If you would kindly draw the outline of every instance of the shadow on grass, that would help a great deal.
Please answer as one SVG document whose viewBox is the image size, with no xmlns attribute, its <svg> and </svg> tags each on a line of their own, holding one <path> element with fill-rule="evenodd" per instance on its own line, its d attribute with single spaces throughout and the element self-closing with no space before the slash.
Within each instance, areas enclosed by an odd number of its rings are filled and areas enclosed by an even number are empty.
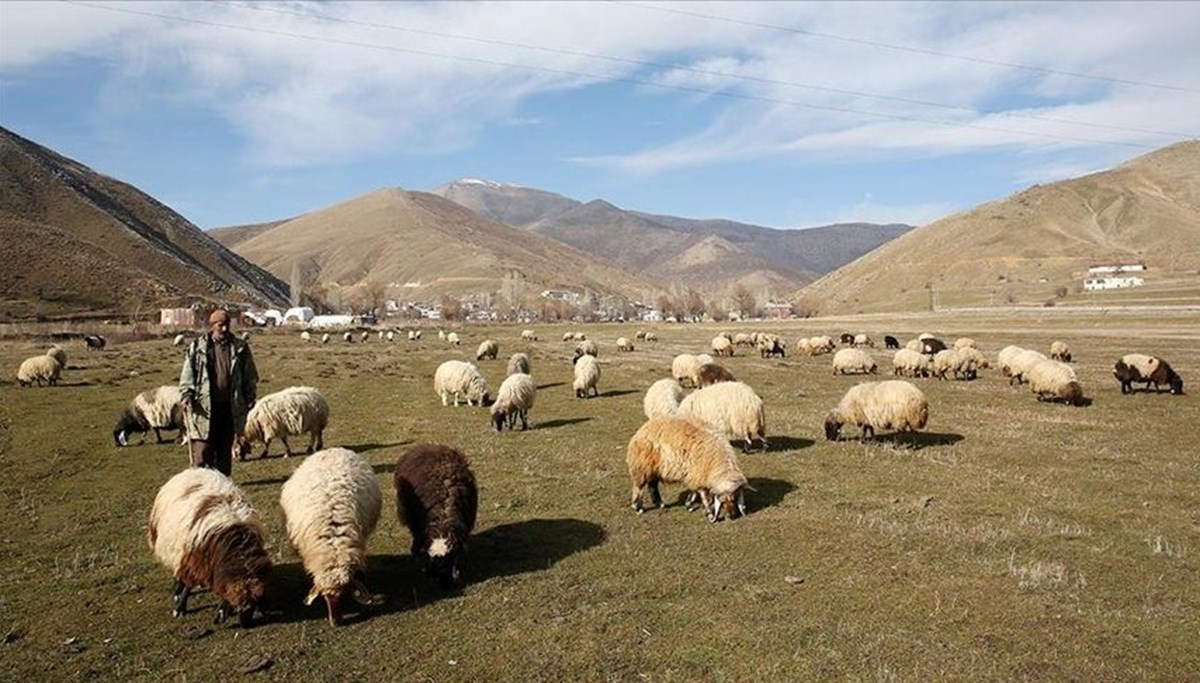
<svg viewBox="0 0 1200 683">
<path fill-rule="evenodd" d="M 540 384 L 536 386 L 539 391 L 542 390 L 562 386 L 566 385 L 566 382 L 550 382 L 552 383 Z"/>
<path fill-rule="evenodd" d="M 798 450 L 811 447 L 815 444 L 814 440 L 801 437 L 779 436 L 768 435 L 769 448 L 767 453 L 792 450 Z M 740 441 L 735 444 L 740 448 L 742 444 Z"/>
<path fill-rule="evenodd" d="M 371 467 L 375 474 L 390 474 L 394 472 L 396 463 L 392 462 L 387 462 L 374 465 Z"/>
<path fill-rule="evenodd" d="M 376 450 L 407 445 L 413 442 L 410 439 L 392 443 L 369 443 L 353 445 L 345 445 L 343 447 L 360 454 Z"/>
<path fill-rule="evenodd" d="M 593 522 L 569 518 L 555 519 L 533 519 L 495 526 L 472 536 L 470 542 L 470 553 L 466 560 L 465 576 L 469 583 L 483 582 L 491 578 L 541 571 L 574 554 L 599 545 L 606 539 L 606 533 L 601 526 Z"/>
<path fill-rule="evenodd" d="M 794 484 L 785 480 L 765 478 L 749 478 L 749 484 L 755 491 L 746 493 L 748 511 L 752 514 L 754 510 L 776 506 L 791 492 L 799 488 Z"/>
<path fill-rule="evenodd" d="M 942 433 L 926 432 L 908 433 L 892 432 L 884 434 L 877 434 L 873 439 L 868 439 L 863 443 L 884 443 L 893 445 L 897 447 L 918 450 L 929 447 L 954 445 L 964 439 L 963 435 L 952 433 Z M 843 438 L 842 440 L 854 440 Z"/>
<path fill-rule="evenodd" d="M 576 418 L 562 418 L 538 423 L 533 429 L 541 430 L 542 429 L 551 429 L 589 421 L 594 418 L 589 417 L 580 417 Z"/>
<path fill-rule="evenodd" d="M 641 393 L 637 390 L 629 389 L 631 390 L 612 390 L 602 393 L 597 397 L 617 397 L 625 395 L 632 394 Z"/>
</svg>

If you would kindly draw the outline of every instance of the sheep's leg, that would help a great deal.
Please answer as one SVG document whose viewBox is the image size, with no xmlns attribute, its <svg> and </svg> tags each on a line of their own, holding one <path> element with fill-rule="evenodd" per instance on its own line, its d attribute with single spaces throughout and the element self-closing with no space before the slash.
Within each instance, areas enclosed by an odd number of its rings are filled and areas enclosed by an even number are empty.
<svg viewBox="0 0 1200 683">
<path fill-rule="evenodd" d="M 862 440 L 865 441 L 869 439 L 873 439 L 875 435 L 874 429 L 872 425 L 867 424 L 862 426 Z"/>
<path fill-rule="evenodd" d="M 642 503 L 642 498 L 643 486 L 635 482 L 632 486 L 631 497 L 631 508 L 641 515 L 644 511 Z"/>
<path fill-rule="evenodd" d="M 697 490 L 693 490 L 688 492 L 688 494 L 685 500 L 685 507 L 689 512 L 694 510 L 696 501 L 699 496 L 699 492 Z"/>
<path fill-rule="evenodd" d="M 744 454 L 748 454 L 750 452 L 752 445 L 752 440 L 748 434 L 743 440 L 742 450 Z"/>
<path fill-rule="evenodd" d="M 520 417 L 522 425 L 522 430 L 524 431 L 528 429 L 527 416 L 527 410 L 520 410 Z"/>
<path fill-rule="evenodd" d="M 442 392 L 441 395 L 441 399 L 443 406 L 449 405 L 448 404 L 447 396 L 446 392 Z"/>
<path fill-rule="evenodd" d="M 768 450 L 769 446 L 768 441 L 764 434 L 760 433 L 758 435 L 758 439 L 762 444 L 762 451 L 765 452 Z"/>
<path fill-rule="evenodd" d="M 154 427 L 154 432 L 156 436 L 156 444 L 160 444 L 163 442 L 161 437 L 160 428 Z"/>
<path fill-rule="evenodd" d="M 264 449 L 259 457 L 264 459 L 268 457 L 270 445 L 272 439 L 270 437 L 266 437 L 265 440 Z"/>
<path fill-rule="evenodd" d="M 173 588 L 172 601 L 173 608 L 172 615 L 177 618 L 185 615 L 187 611 L 187 603 L 191 589 L 180 580 L 176 580 Z"/>
<path fill-rule="evenodd" d="M 663 508 L 662 497 L 659 488 L 659 480 L 652 480 L 649 484 L 651 496 L 651 501 L 654 507 L 659 508 Z"/>
<path fill-rule="evenodd" d="M 285 453 L 284 458 L 289 457 L 293 454 L 290 448 L 286 435 L 283 435 L 280 437 L 285 447 Z"/>
</svg>

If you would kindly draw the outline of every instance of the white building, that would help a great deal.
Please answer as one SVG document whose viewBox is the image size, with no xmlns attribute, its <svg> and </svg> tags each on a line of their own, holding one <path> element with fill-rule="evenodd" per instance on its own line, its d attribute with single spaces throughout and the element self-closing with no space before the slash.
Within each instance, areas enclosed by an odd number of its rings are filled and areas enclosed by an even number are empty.
<svg viewBox="0 0 1200 683">
<path fill-rule="evenodd" d="M 1125 263 L 1097 264 L 1089 266 L 1088 271 L 1088 275 L 1094 275 L 1117 274 L 1128 272 L 1143 272 L 1147 269 L 1143 262 L 1131 262 Z"/>
<path fill-rule="evenodd" d="M 1100 277 L 1088 278 L 1084 280 L 1084 291 L 1090 291 L 1103 290 L 1136 287 L 1144 284 L 1143 278 L 1133 276 L 1121 277 L 1109 276 L 1111 277 Z"/>
<path fill-rule="evenodd" d="M 295 307 L 287 310 L 282 319 L 282 324 L 304 324 L 311 320 L 314 316 L 314 312 L 312 308 L 308 307 Z"/>
</svg>

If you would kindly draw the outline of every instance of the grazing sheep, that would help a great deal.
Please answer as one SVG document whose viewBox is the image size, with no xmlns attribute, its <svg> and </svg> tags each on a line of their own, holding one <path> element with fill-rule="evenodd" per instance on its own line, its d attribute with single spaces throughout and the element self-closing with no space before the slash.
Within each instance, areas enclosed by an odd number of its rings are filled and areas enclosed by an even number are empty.
<svg viewBox="0 0 1200 683">
<path fill-rule="evenodd" d="M 521 332 L 521 339 L 524 341 L 531 342 L 538 341 L 538 338 L 534 330 L 530 329 L 526 329 Z"/>
<path fill-rule="evenodd" d="M 53 344 L 47 351 L 45 355 L 55 359 L 58 362 L 62 369 L 66 369 L 67 365 L 67 357 L 66 350 L 61 346 L 57 344 Z"/>
<path fill-rule="evenodd" d="M 617 340 L 617 350 L 620 352 L 633 352 L 635 348 L 632 342 L 625 337 L 619 337 Z"/>
<path fill-rule="evenodd" d="M 938 352 L 933 359 L 931 367 L 931 374 L 943 380 L 947 379 L 948 373 L 955 379 L 975 380 L 977 373 L 973 358 L 953 349 L 947 349 Z"/>
<path fill-rule="evenodd" d="M 57 384 L 63 366 L 53 357 L 49 355 L 42 355 L 29 358 L 22 362 L 18 369 L 16 377 L 21 386 L 31 386 L 35 381 L 40 388 L 44 380 L 50 386 Z"/>
<path fill-rule="evenodd" d="M 347 331 L 342 334 L 343 340 L 347 343 L 353 343 L 353 334 L 349 331 Z"/>
<path fill-rule="evenodd" d="M 897 350 L 893 358 L 893 374 L 912 378 L 919 377 L 929 377 L 933 365 L 928 357 L 914 350 L 908 348 Z"/>
<path fill-rule="evenodd" d="M 1072 359 L 1072 355 L 1069 346 L 1064 342 L 1056 340 L 1050 345 L 1050 359 L 1069 363 Z"/>
<path fill-rule="evenodd" d="M 488 388 L 486 381 L 474 365 L 463 361 L 451 360 L 443 363 L 436 369 L 434 381 L 434 391 L 440 396 L 443 406 L 448 405 L 449 397 L 453 396 L 454 407 L 457 407 L 460 395 L 464 397 L 468 406 L 477 405 L 483 405 L 489 402 Z"/>
<path fill-rule="evenodd" d="M 418 339 L 416 330 L 409 330 L 407 333 L 407 340 L 411 342 Z M 438 334 L 443 337 L 441 341 L 445 341 L 443 332 Z"/>
<path fill-rule="evenodd" d="M 173 346 L 179 346 L 183 344 L 187 339 L 186 335 L 180 333 L 175 336 L 173 342 Z"/>
<path fill-rule="evenodd" d="M 441 341 L 445 341 L 447 340 L 447 336 L 444 330 L 439 329 L 438 334 L 439 340 Z"/>
<path fill-rule="evenodd" d="M 679 417 L 690 417 L 705 422 L 731 439 L 743 439 L 743 452 L 749 452 L 755 439 L 761 442 L 763 451 L 768 450 L 768 442 L 765 436 L 765 413 L 763 401 L 749 386 L 742 382 L 718 382 L 689 394 L 680 404 L 678 413 Z"/>
<path fill-rule="evenodd" d="M 875 344 L 872 338 L 865 334 L 860 333 L 854 336 L 853 346 L 858 347 L 865 346 L 873 348 Z"/>
<path fill-rule="evenodd" d="M 744 333 L 739 333 L 734 336 L 733 340 L 734 346 L 749 347 L 754 346 L 756 343 L 752 335 Z"/>
<path fill-rule="evenodd" d="M 300 337 L 302 341 L 306 343 L 310 342 L 311 338 L 310 332 L 306 330 L 301 332 Z"/>
<path fill-rule="evenodd" d="M 848 333 L 842 333 L 839 337 L 840 344 L 845 345 L 852 345 L 855 339 L 855 335 Z"/>
<path fill-rule="evenodd" d="M 961 337 L 956 339 L 952 348 L 955 350 L 960 350 L 966 348 L 977 348 L 975 340 L 971 338 Z"/>
<path fill-rule="evenodd" d="M 382 342 L 385 338 L 385 331 L 380 329 L 377 333 L 377 339 Z"/>
<path fill-rule="evenodd" d="M 99 351 L 104 349 L 107 343 L 106 338 L 100 335 L 85 335 L 84 338 L 85 343 L 89 351 Z"/>
<path fill-rule="evenodd" d="M 447 446 L 431 444 L 418 444 L 405 451 L 396 464 L 394 478 L 399 519 L 412 534 L 411 553 L 423 559 L 426 574 L 435 577 L 445 589 L 462 583 L 460 560 L 467 550 L 467 542 L 475 523 L 478 505 L 478 493 L 475 478 L 464 455 L 457 449 Z"/>
<path fill-rule="evenodd" d="M 445 341 L 449 344 L 452 345 L 460 345 L 460 341 L 459 336 L 456 332 L 451 332 L 446 335 Z"/>
<path fill-rule="evenodd" d="M 898 340 L 896 337 L 889 335 L 885 335 L 884 340 L 886 349 L 899 349 L 900 345 Z"/>
<path fill-rule="evenodd" d="M 579 342 L 586 341 L 587 337 L 585 333 L 579 332 L 575 332 L 573 335 L 573 341 Z"/>
<path fill-rule="evenodd" d="M 246 460 L 255 442 L 263 441 L 265 446 L 259 458 L 267 458 L 272 439 L 279 438 L 285 446 L 285 458 L 293 454 L 287 440 L 288 435 L 309 434 L 310 440 L 306 453 L 323 450 L 323 432 L 329 421 L 329 407 L 325 399 L 316 388 L 300 386 L 286 388 L 258 399 L 248 415 L 244 431 L 235 437 L 234 451 L 241 460 Z"/>
<path fill-rule="evenodd" d="M 573 388 L 577 398 L 589 398 L 589 392 L 595 396 L 599 396 L 597 385 L 601 374 L 600 367 L 594 356 L 584 354 L 575 360 Z"/>
<path fill-rule="evenodd" d="M 312 577 L 313 585 L 304 601 L 308 606 L 321 596 L 325 600 L 329 623 L 335 627 L 340 623 L 346 598 L 351 597 L 363 605 L 378 604 L 383 599 L 371 595 L 365 584 L 368 539 L 376 528 L 382 509 L 382 492 L 370 462 L 360 454 L 344 448 L 333 448 L 317 452 L 300 464 L 284 484 L 280 495 L 289 541 L 300 557 L 306 572 Z"/>
<path fill-rule="evenodd" d="M 360 335 L 360 342 L 365 343 L 369 340 L 370 336 L 369 331 L 363 330 Z"/>
<path fill-rule="evenodd" d="M 657 342 L 658 338 L 657 334 L 653 332 L 647 332 L 645 336 L 645 341 L 650 342 Z"/>
<path fill-rule="evenodd" d="M 1121 394 L 1133 392 L 1133 382 L 1141 382 L 1145 384 L 1144 391 L 1148 391 L 1153 383 L 1156 391 L 1161 391 L 1161 386 L 1168 386 L 1170 394 L 1181 396 L 1184 392 L 1182 379 L 1167 362 L 1156 357 L 1137 353 L 1125 355 L 1114 364 L 1114 377 L 1121 383 Z"/>
<path fill-rule="evenodd" d="M 762 358 L 765 358 L 777 356 L 781 358 L 785 357 L 785 352 L 784 343 L 779 339 L 773 336 L 761 339 L 757 342 L 757 346 Z"/>
<path fill-rule="evenodd" d="M 530 374 L 531 366 L 531 361 L 529 355 L 519 352 L 513 354 L 508 361 L 507 366 L 506 375 L 521 374 Z"/>
<path fill-rule="evenodd" d="M 981 351 L 974 347 L 966 347 L 956 350 L 960 355 L 974 364 L 977 370 L 986 369 L 990 367 L 990 363 Z"/>
<path fill-rule="evenodd" d="M 594 341 L 586 340 L 582 340 L 575 346 L 575 356 L 577 357 L 585 354 L 594 357 L 598 357 L 598 351 L 597 346 Z"/>
<path fill-rule="evenodd" d="M 681 383 L 685 380 L 691 383 L 693 387 L 697 387 L 695 378 L 696 372 L 702 363 L 697 356 L 690 354 L 680 354 L 673 359 L 672 364 L 672 377 Z"/>
<path fill-rule="evenodd" d="M 324 344 L 328 344 L 331 338 L 330 334 L 328 333 L 323 333 L 321 339 L 321 343 Z"/>
<path fill-rule="evenodd" d="M 502 431 L 506 423 L 511 431 L 515 426 L 516 420 L 520 419 L 523 431 L 529 428 L 527 420 L 528 412 L 534 405 L 536 394 L 536 385 L 530 375 L 522 373 L 510 374 L 503 382 L 498 389 L 495 401 L 491 407 L 492 420 L 498 431 Z"/>
<path fill-rule="evenodd" d="M 496 360 L 499 349 L 498 344 L 494 341 L 490 339 L 486 339 L 478 345 L 476 356 L 476 361 L 487 359 Z"/>
<path fill-rule="evenodd" d="M 734 353 L 734 347 L 731 341 L 727 338 L 723 336 L 717 336 L 712 339 L 710 347 L 713 354 L 718 357 L 725 356 L 733 357 Z"/>
<path fill-rule="evenodd" d="M 906 343 L 905 348 L 909 350 L 915 351 L 919 353 L 923 351 L 923 344 L 921 340 L 916 339 L 912 339 Z"/>
<path fill-rule="evenodd" d="M 387 342 L 394 342 L 395 333 L 393 330 L 388 330 L 384 336 Z"/>
<path fill-rule="evenodd" d="M 746 514 L 744 490 L 750 488 L 746 478 L 738 466 L 736 454 L 726 439 L 699 421 L 669 416 L 659 416 L 651 419 L 640 427 L 629 442 L 626 459 L 631 479 L 631 507 L 639 514 L 643 513 L 642 497 L 645 490 L 649 489 L 653 506 L 661 507 L 662 499 L 658 483 L 681 483 L 691 492 L 700 496 L 707 519 L 711 522 Z"/>
<path fill-rule="evenodd" d="M 114 441 L 118 447 L 128 446 L 127 438 L 130 433 L 145 433 L 153 429 L 156 437 L 156 443 L 162 443 L 161 429 L 179 429 L 179 439 L 185 435 L 182 405 L 182 394 L 178 385 L 165 385 L 138 394 L 120 415 L 113 430 Z"/>
<path fill-rule="evenodd" d="M 723 331 L 716 336 L 722 337 L 728 340 L 732 344 L 734 340 L 733 334 L 727 331 Z"/>
<path fill-rule="evenodd" d="M 931 337 L 929 337 L 921 340 L 921 352 L 929 356 L 933 356 L 940 351 L 948 349 L 945 343 L 939 339 Z"/>
<path fill-rule="evenodd" d="M 721 382 L 730 382 L 737 381 L 734 375 L 727 368 L 715 363 L 706 363 L 698 367 L 694 378 L 697 388 L 701 388 Z"/>
<path fill-rule="evenodd" d="M 1058 401 L 1077 406 L 1082 405 L 1084 400 L 1082 388 L 1077 379 L 1075 372 L 1069 365 L 1055 360 L 1044 359 L 1033 364 L 1024 371 L 1023 375 L 1031 390 L 1036 394 L 1039 401 Z"/>
<path fill-rule="evenodd" d="M 637 330 L 635 334 L 635 340 L 640 341 L 646 341 L 646 331 L 642 330 Z"/>
<path fill-rule="evenodd" d="M 215 623 L 222 623 L 232 614 L 236 613 L 241 627 L 248 627 L 264 594 L 272 563 L 264 542 L 264 529 L 248 498 L 228 477 L 213 469 L 190 468 L 175 475 L 159 489 L 153 504 L 148 525 L 148 543 L 156 559 L 173 574 L 175 581 L 172 597 L 174 617 L 182 617 L 187 611 L 187 602 L 193 588 L 206 588 L 221 599 L 216 611 Z"/>
<path fill-rule="evenodd" d="M 419 329 L 413 330 L 413 336 L 410 338 L 414 341 L 420 341 L 422 337 L 423 331 Z"/>
<path fill-rule="evenodd" d="M 563 333 L 562 338 L 562 342 L 569 342 L 574 339 L 574 335 L 572 332 L 568 331 Z"/>
<path fill-rule="evenodd" d="M 928 420 L 928 403 L 922 392 L 911 383 L 901 380 L 862 383 L 850 388 L 838 404 L 825 418 L 824 427 L 827 440 L 839 440 L 841 428 L 846 424 L 861 427 L 863 439 L 874 437 L 876 429 L 892 429 L 898 432 L 915 432 L 924 428 Z"/>
<path fill-rule="evenodd" d="M 1035 350 L 1023 350 L 1012 358 L 1008 366 L 1009 370 L 1010 384 L 1021 384 L 1027 381 L 1024 376 L 1027 371 L 1035 364 L 1043 360 L 1047 360 L 1046 356 Z"/>
<path fill-rule="evenodd" d="M 998 366 L 1002 373 L 1006 377 L 1011 377 L 1011 368 L 1013 360 L 1026 349 L 1014 345 L 1010 345 L 1003 348 L 997 355 L 997 360 Z"/>
<path fill-rule="evenodd" d="M 647 391 L 643 401 L 644 412 L 648 420 L 665 415 L 675 415 L 684 396 L 683 389 L 675 379 L 667 378 L 655 381 Z"/>
<path fill-rule="evenodd" d="M 832 365 L 834 375 L 841 374 L 874 374 L 877 370 L 876 362 L 868 353 L 856 348 L 845 348 L 837 351 L 833 358 Z"/>
</svg>

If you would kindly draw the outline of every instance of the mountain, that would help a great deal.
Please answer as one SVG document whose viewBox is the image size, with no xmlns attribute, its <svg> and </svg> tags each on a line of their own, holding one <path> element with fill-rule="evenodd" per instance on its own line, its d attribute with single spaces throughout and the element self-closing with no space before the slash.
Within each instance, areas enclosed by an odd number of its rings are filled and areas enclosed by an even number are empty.
<svg viewBox="0 0 1200 683">
<path fill-rule="evenodd" d="M 37 315 L 144 312 L 160 306 L 189 304 L 198 300 L 237 303 L 282 304 L 288 300 L 286 284 L 227 249 L 177 213 L 131 185 L 109 177 L 0 127 L 0 261 L 6 265 L 0 272 L 0 315 L 19 318 Z"/>
<path fill-rule="evenodd" d="M 754 291 L 770 290 L 778 294 L 788 293 L 912 228 L 905 225 L 844 224 L 804 230 L 781 230 L 717 219 L 698 220 L 626 210 L 600 199 L 584 203 L 549 192 L 470 178 L 445 185 L 432 191 L 481 214 L 559 241 L 632 270 L 669 282 L 713 293 L 726 292 L 741 284 Z"/>
<path fill-rule="evenodd" d="M 217 228 L 208 230 L 208 235 L 230 249 L 241 243 L 294 218 L 289 218 L 261 223 L 249 224 Z"/>
<path fill-rule="evenodd" d="M 278 224 L 236 244 L 236 251 L 280 277 L 290 278 L 294 268 L 323 289 L 349 291 L 380 284 L 406 290 L 408 299 L 432 299 L 444 294 L 459 295 L 500 289 L 501 279 L 515 270 L 523 276 L 526 294 L 535 295 L 546 289 L 590 290 L 599 295 L 617 294 L 632 298 L 661 289 L 658 283 L 625 271 L 552 240 L 483 217 L 455 203 L 434 194 L 388 187 Z"/>
<path fill-rule="evenodd" d="M 801 292 L 820 312 L 845 313 L 928 309 L 931 304 L 942 307 L 1085 301 L 1157 302 L 1161 303 L 1200 302 L 1200 284 L 1195 276 L 1200 269 L 1200 141 L 1191 140 L 1162 148 L 1109 170 L 1069 180 L 1034 187 L 918 228 L 816 281 Z M 1114 262 L 1145 262 L 1145 287 L 1084 294 L 1081 287 L 1089 265 Z"/>
</svg>

